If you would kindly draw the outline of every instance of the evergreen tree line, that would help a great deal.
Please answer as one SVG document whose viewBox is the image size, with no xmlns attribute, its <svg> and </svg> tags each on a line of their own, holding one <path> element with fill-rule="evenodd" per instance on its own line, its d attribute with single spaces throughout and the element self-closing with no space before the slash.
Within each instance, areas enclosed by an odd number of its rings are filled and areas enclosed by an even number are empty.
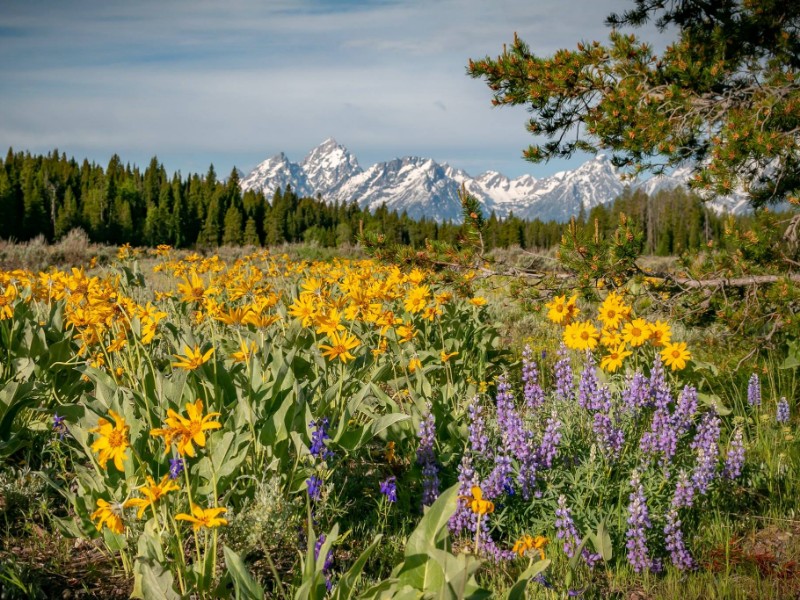
<svg viewBox="0 0 800 600">
<path fill-rule="evenodd" d="M 56 241 L 75 228 L 84 228 L 92 242 L 144 246 L 167 244 L 179 248 L 212 248 L 221 245 L 275 245 L 287 242 L 313 242 L 330 247 L 354 243 L 360 233 L 381 233 L 391 242 L 421 247 L 427 240 L 455 243 L 465 234 L 462 225 L 414 219 L 382 207 L 372 212 L 353 203 L 327 203 L 321 198 L 298 197 L 291 188 L 276 191 L 268 201 L 262 192 L 242 191 L 235 168 L 225 182 L 220 182 L 212 164 L 205 176 L 193 173 L 184 179 L 178 171 L 171 178 L 155 156 L 143 171 L 112 156 L 106 168 L 86 160 L 80 164 L 55 150 L 44 156 L 10 150 L 0 165 L 0 239 L 23 241 L 42 235 L 49 241 Z M 724 221 L 697 198 L 684 190 L 670 190 L 649 196 L 641 192 L 627 191 L 613 203 L 593 208 L 588 215 L 581 213 L 578 220 L 593 227 L 596 220 L 602 232 L 611 233 L 617 225 L 619 212 L 624 212 L 646 231 L 646 253 L 666 255 L 699 248 L 712 240 L 719 242 Z M 549 249 L 558 244 L 566 227 L 562 222 L 519 219 L 513 214 L 502 220 L 493 213 L 487 218 L 484 241 L 486 248 L 518 246 L 527 249 Z"/>
</svg>

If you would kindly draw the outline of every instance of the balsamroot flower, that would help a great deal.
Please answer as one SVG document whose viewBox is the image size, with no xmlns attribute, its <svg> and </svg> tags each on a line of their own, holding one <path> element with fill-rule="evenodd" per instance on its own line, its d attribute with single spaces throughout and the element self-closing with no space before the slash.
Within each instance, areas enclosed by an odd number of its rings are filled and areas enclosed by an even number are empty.
<svg viewBox="0 0 800 600">
<path fill-rule="evenodd" d="M 341 333 L 334 331 L 328 335 L 331 342 L 330 345 L 320 343 L 319 348 L 323 351 L 323 355 L 330 360 L 338 359 L 345 363 L 356 358 L 349 352 L 360 345 L 360 341 L 354 336 L 346 332 Z"/>
<path fill-rule="evenodd" d="M 667 343 L 661 352 L 660 355 L 665 365 L 670 367 L 672 371 L 681 370 L 685 368 L 687 361 L 691 359 L 691 354 L 687 349 L 687 344 L 684 342 L 679 342 L 675 343 Z"/>
<path fill-rule="evenodd" d="M 161 498 L 171 491 L 175 491 L 180 489 L 178 485 L 171 479 L 169 475 L 164 475 L 159 483 L 155 483 L 153 477 L 147 476 L 148 484 L 140 487 L 139 490 L 144 496 L 144 498 L 131 498 L 124 503 L 125 508 L 135 507 L 138 509 L 137 518 L 141 519 L 147 507 L 153 505 Z"/>
<path fill-rule="evenodd" d="M 166 447 L 164 454 L 168 453 L 173 442 L 176 444 L 180 456 L 188 455 L 190 458 L 195 456 L 194 443 L 199 447 L 204 447 L 206 442 L 205 431 L 219 429 L 222 425 L 218 422 L 210 420 L 221 415 L 217 411 L 203 416 L 203 401 L 199 399 L 194 403 L 185 404 L 187 417 L 181 416 L 172 409 L 168 409 L 168 416 L 165 422 L 168 427 L 161 429 L 154 429 L 149 433 L 153 437 L 160 436 L 164 438 Z"/>
<path fill-rule="evenodd" d="M 203 353 L 198 345 L 193 349 L 188 346 L 184 346 L 184 355 L 174 355 L 179 361 L 171 364 L 173 367 L 188 370 L 194 370 L 198 368 L 209 360 L 214 352 L 214 348 L 213 347 Z"/>
<path fill-rule="evenodd" d="M 122 416 L 109 409 L 109 414 L 114 421 L 114 425 L 103 417 L 98 419 L 98 426 L 89 430 L 93 433 L 97 433 L 101 436 L 92 444 L 91 449 L 98 454 L 98 462 L 101 468 L 106 469 L 106 464 L 109 459 L 113 460 L 115 467 L 120 471 L 124 471 L 124 462 L 128 457 L 125 451 L 130 445 L 128 437 L 129 427 Z"/>
<path fill-rule="evenodd" d="M 99 497 L 96 502 L 97 509 L 91 515 L 92 521 L 97 520 L 96 527 L 98 531 L 102 530 L 103 525 L 115 533 L 120 534 L 124 533 L 124 524 L 122 520 L 123 505 L 119 503 L 111 503 Z"/>
<path fill-rule="evenodd" d="M 195 504 L 192 504 L 192 515 L 182 513 L 175 516 L 175 520 L 181 520 L 191 522 L 195 532 L 202 527 L 209 529 L 223 525 L 227 525 L 228 521 L 224 518 L 218 516 L 226 512 L 226 508 L 222 507 L 204 509 Z"/>
</svg>

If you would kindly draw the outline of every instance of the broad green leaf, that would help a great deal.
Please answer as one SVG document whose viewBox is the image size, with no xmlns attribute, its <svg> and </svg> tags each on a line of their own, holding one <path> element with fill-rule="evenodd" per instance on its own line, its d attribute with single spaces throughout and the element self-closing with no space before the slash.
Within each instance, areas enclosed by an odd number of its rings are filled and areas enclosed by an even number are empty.
<svg viewBox="0 0 800 600">
<path fill-rule="evenodd" d="M 246 566 L 237 553 L 225 545 L 223 549 L 227 569 L 231 576 L 235 589 L 235 596 L 237 600 L 258 600 L 264 598 L 264 590 L 252 577 Z"/>
<path fill-rule="evenodd" d="M 613 549 L 610 535 L 605 525 L 605 521 L 601 521 L 598 526 L 596 533 L 592 534 L 591 538 L 596 551 L 603 559 L 606 563 L 610 562 L 613 556 Z"/>
<path fill-rule="evenodd" d="M 458 483 L 445 490 L 433 504 L 427 508 L 424 515 L 415 529 L 410 535 L 406 546 L 405 555 L 409 556 L 426 553 L 428 549 L 440 547 L 448 533 L 447 526 L 450 518 L 457 508 L 458 492 Z"/>
<path fill-rule="evenodd" d="M 551 562 L 550 559 L 537 561 L 527 568 L 524 572 L 520 574 L 515 583 L 506 595 L 506 600 L 525 600 L 525 593 L 527 586 L 531 579 L 548 568 Z"/>
<path fill-rule="evenodd" d="M 359 579 L 369 557 L 373 551 L 379 544 L 382 538 L 382 534 L 378 534 L 373 541 L 359 556 L 347 572 L 341 576 L 332 596 L 333 600 L 348 600 L 353 598 L 354 587 Z"/>
<path fill-rule="evenodd" d="M 715 394 L 710 394 L 699 392 L 698 394 L 698 398 L 702 403 L 716 411 L 718 415 L 723 416 L 729 415 L 731 413 L 731 409 L 727 408 L 723 403 L 720 397 Z"/>
<path fill-rule="evenodd" d="M 134 567 L 134 588 L 130 597 L 146 600 L 158 599 L 163 600 L 180 600 L 181 596 L 174 590 L 174 579 L 172 573 L 161 565 L 151 559 L 137 558 Z"/>
</svg>

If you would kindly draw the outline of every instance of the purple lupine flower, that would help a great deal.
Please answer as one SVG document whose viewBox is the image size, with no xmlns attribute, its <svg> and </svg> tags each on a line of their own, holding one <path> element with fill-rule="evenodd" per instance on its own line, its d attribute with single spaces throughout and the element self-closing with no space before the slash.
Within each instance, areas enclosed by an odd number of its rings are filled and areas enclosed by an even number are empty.
<svg viewBox="0 0 800 600">
<path fill-rule="evenodd" d="M 532 358 L 533 354 L 529 345 L 526 345 L 523 351 L 522 360 L 522 377 L 524 401 L 527 407 L 533 410 L 543 405 L 545 400 L 545 396 L 539 381 L 539 375 L 536 362 Z"/>
<path fill-rule="evenodd" d="M 483 416 L 483 408 L 477 395 L 470 404 L 468 409 L 469 421 L 469 436 L 470 450 L 479 455 L 483 455 L 490 458 L 489 439 L 485 432 L 485 424 Z"/>
<path fill-rule="evenodd" d="M 675 490 L 671 504 L 673 508 L 677 509 L 685 507 L 688 508 L 693 506 L 694 496 L 695 490 L 687 472 L 685 470 L 681 470 L 678 477 Z"/>
<path fill-rule="evenodd" d="M 654 399 L 658 390 L 669 389 L 667 382 L 662 360 L 659 353 L 656 352 L 651 370 L 649 385 L 652 395 Z"/>
<path fill-rule="evenodd" d="M 421 465 L 423 485 L 422 506 L 430 506 L 438 498 L 439 490 L 438 466 L 436 462 L 435 445 L 436 436 L 435 423 L 435 417 L 430 409 L 432 405 L 428 404 L 428 411 L 422 420 L 418 433 L 419 441 L 417 452 L 417 463 Z"/>
<path fill-rule="evenodd" d="M 749 405 L 756 407 L 761 405 L 761 390 L 760 381 L 757 374 L 753 373 L 749 379 L 747 393 L 747 400 Z"/>
<path fill-rule="evenodd" d="M 555 524 L 557 539 L 563 540 L 563 550 L 568 558 L 572 558 L 580 545 L 581 539 L 576 526 L 573 520 L 569 509 L 566 504 L 566 499 L 564 495 L 560 495 L 558 499 L 558 507 L 555 512 L 556 518 Z M 582 555 L 588 566 L 592 568 L 602 559 L 598 554 L 592 553 L 584 547 Z"/>
<path fill-rule="evenodd" d="M 484 480 L 480 486 L 486 498 L 493 499 L 498 497 L 505 492 L 512 482 L 511 474 L 512 470 L 511 460 L 508 456 L 502 455 L 498 455 L 495 460 L 495 465 L 488 477 Z"/>
<path fill-rule="evenodd" d="M 585 365 L 584 369 L 581 374 L 578 387 L 578 404 L 583 408 L 594 411 L 599 410 L 607 410 L 606 403 L 610 404 L 610 394 L 609 397 L 602 393 L 597 376 L 597 372 L 596 363 L 592 354 L 587 350 Z"/>
<path fill-rule="evenodd" d="M 558 413 L 553 411 L 547 421 L 545 431 L 540 445 L 536 453 L 537 464 L 548 469 L 552 467 L 553 461 L 558 452 L 558 447 L 562 436 L 560 432 L 562 424 L 558 417 Z"/>
<path fill-rule="evenodd" d="M 63 441 L 65 437 L 68 433 L 68 430 L 65 421 L 65 416 L 59 416 L 56 412 L 53 417 L 53 424 L 52 428 L 53 432 L 59 436 L 59 440 Z M 788 404 L 787 406 L 787 415 L 788 413 Z"/>
<path fill-rule="evenodd" d="M 596 412 L 593 416 L 593 429 L 597 437 L 600 447 L 608 453 L 609 457 L 613 460 L 619 457 L 621 451 L 625 441 L 624 432 L 622 428 L 615 427 L 610 416 L 604 412 Z"/>
<path fill-rule="evenodd" d="M 459 486 L 459 497 L 457 508 L 448 523 L 450 533 L 457 534 L 466 529 L 474 532 L 476 525 L 476 515 L 470 510 L 465 501 L 460 497 L 467 497 L 471 495 L 471 488 L 479 483 L 478 479 L 472 464 L 472 459 L 470 453 L 466 452 L 462 456 L 458 469 L 459 474 L 458 478 Z"/>
<path fill-rule="evenodd" d="M 622 400 L 622 405 L 627 413 L 633 415 L 637 415 L 644 408 L 650 405 L 652 401 L 650 385 L 648 378 L 638 371 L 632 377 L 627 378 L 626 385 L 621 394 Z"/>
<path fill-rule="evenodd" d="M 673 417 L 673 422 L 676 433 L 679 436 L 683 434 L 689 430 L 698 407 L 698 400 L 697 391 L 694 387 L 686 385 L 679 396 Z"/>
<path fill-rule="evenodd" d="M 184 469 L 184 460 L 180 457 L 170 459 L 169 476 L 170 480 L 176 480 L 180 476 Z"/>
<path fill-rule="evenodd" d="M 323 566 L 321 571 L 325 577 L 325 583 L 327 591 L 331 591 L 332 587 L 332 582 L 330 576 L 330 570 L 333 566 L 334 558 L 332 550 L 329 550 L 324 560 Z M 326 540 L 325 534 L 321 534 L 316 541 L 314 551 L 315 560 L 319 560 L 319 554 Z"/>
<path fill-rule="evenodd" d="M 742 429 L 737 429 L 730 442 L 723 469 L 723 476 L 728 479 L 732 480 L 737 478 L 741 475 L 745 458 L 745 451 L 743 439 L 743 433 Z"/>
<path fill-rule="evenodd" d="M 677 450 L 678 437 L 674 427 L 672 418 L 667 408 L 658 407 L 653 414 L 650 430 L 644 433 L 640 440 L 640 448 L 643 453 L 651 455 L 661 453 L 661 458 L 660 463 L 665 472 L 665 476 L 668 476 L 668 468 Z"/>
<path fill-rule="evenodd" d="M 387 499 L 391 503 L 397 502 L 396 476 L 391 476 L 379 483 L 380 491 Z"/>
<path fill-rule="evenodd" d="M 695 451 L 697 458 L 696 465 L 692 475 L 692 481 L 697 492 L 701 494 L 705 494 L 716 473 L 717 462 L 719 454 L 720 420 L 716 413 L 712 411 L 705 413 L 702 417 L 694 439 L 689 446 Z"/>
<path fill-rule="evenodd" d="M 790 418 L 790 411 L 788 402 L 786 398 L 782 397 L 777 405 L 776 418 L 776 422 L 780 424 L 784 424 L 789 422 Z"/>
<path fill-rule="evenodd" d="M 496 563 L 505 560 L 512 560 L 516 556 L 513 551 L 499 548 L 491 536 L 489 525 L 489 518 L 487 514 L 480 517 L 481 537 L 481 552 Z"/>
<path fill-rule="evenodd" d="M 669 552 L 673 565 L 680 570 L 690 570 L 695 568 L 696 564 L 690 553 L 686 547 L 683 538 L 683 533 L 681 529 L 682 523 L 679 517 L 677 509 L 673 506 L 668 511 L 666 515 L 666 520 L 664 528 L 666 547 Z"/>
<path fill-rule="evenodd" d="M 558 359 L 554 366 L 554 376 L 557 396 L 564 399 L 571 398 L 573 391 L 573 373 L 568 350 L 565 344 L 562 342 L 557 352 Z"/>
<path fill-rule="evenodd" d="M 563 540 L 563 550 L 568 558 L 572 558 L 580 542 L 580 537 L 573 521 L 569 510 L 566 505 L 566 499 L 564 495 L 560 495 L 558 499 L 558 507 L 555 513 L 556 517 L 555 526 L 557 539 Z"/>
<path fill-rule="evenodd" d="M 531 445 L 532 433 L 526 430 L 522 419 L 514 405 L 514 397 L 509 384 L 505 375 L 498 377 L 496 401 L 497 406 L 496 413 L 496 420 L 502 436 L 505 451 L 521 462 L 528 460 L 531 452 Z"/>
<path fill-rule="evenodd" d="M 314 457 L 322 460 L 326 460 L 333 455 L 333 452 L 326 447 L 325 440 L 330 438 L 328 434 L 329 420 L 326 416 L 325 418 L 310 422 L 310 427 L 315 428 L 311 435 L 311 441 L 310 452 Z"/>
<path fill-rule="evenodd" d="M 321 494 L 322 488 L 322 479 L 315 475 L 313 475 L 306 480 L 307 488 L 308 495 L 311 500 L 315 501 L 319 500 Z"/>
<path fill-rule="evenodd" d="M 652 570 L 653 564 L 649 556 L 646 539 L 646 530 L 652 527 L 642 485 L 640 481 L 638 472 L 634 471 L 630 484 L 634 491 L 629 496 L 628 512 L 629 516 L 627 522 L 629 526 L 626 532 L 627 559 L 636 573 Z"/>
</svg>

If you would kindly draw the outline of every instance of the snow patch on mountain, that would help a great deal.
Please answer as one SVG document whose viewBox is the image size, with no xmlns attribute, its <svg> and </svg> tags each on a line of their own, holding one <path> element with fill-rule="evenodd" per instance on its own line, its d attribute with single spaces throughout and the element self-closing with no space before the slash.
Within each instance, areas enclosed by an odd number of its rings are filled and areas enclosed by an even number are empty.
<svg viewBox="0 0 800 600">
<path fill-rule="evenodd" d="M 513 180 L 496 171 L 488 171 L 476 177 L 471 176 L 463 170 L 422 157 L 405 157 L 375 164 L 365 170 L 360 167 L 355 157 L 343 146 L 330 137 L 310 152 L 300 164 L 292 163 L 283 152 L 261 163 L 241 181 L 241 189 L 262 191 L 269 200 L 277 188 L 285 189 L 288 184 L 300 196 L 320 196 L 328 202 L 356 203 L 373 211 L 383 206 L 416 219 L 427 218 L 440 222 L 462 220 L 459 192 L 462 186 L 478 199 L 487 215 L 492 212 L 502 218 L 512 215 L 527 219 L 566 221 L 583 211 L 587 213 L 595 206 L 611 202 L 623 192 L 626 186 L 652 194 L 662 190 L 687 185 L 692 168 L 677 169 L 673 173 L 635 182 L 625 181 L 606 155 L 600 154 L 573 170 L 562 171 L 540 180 L 526 174 Z M 736 194 L 728 198 L 714 200 L 710 204 L 716 211 L 743 212 L 748 207 L 745 196 Z"/>
</svg>

